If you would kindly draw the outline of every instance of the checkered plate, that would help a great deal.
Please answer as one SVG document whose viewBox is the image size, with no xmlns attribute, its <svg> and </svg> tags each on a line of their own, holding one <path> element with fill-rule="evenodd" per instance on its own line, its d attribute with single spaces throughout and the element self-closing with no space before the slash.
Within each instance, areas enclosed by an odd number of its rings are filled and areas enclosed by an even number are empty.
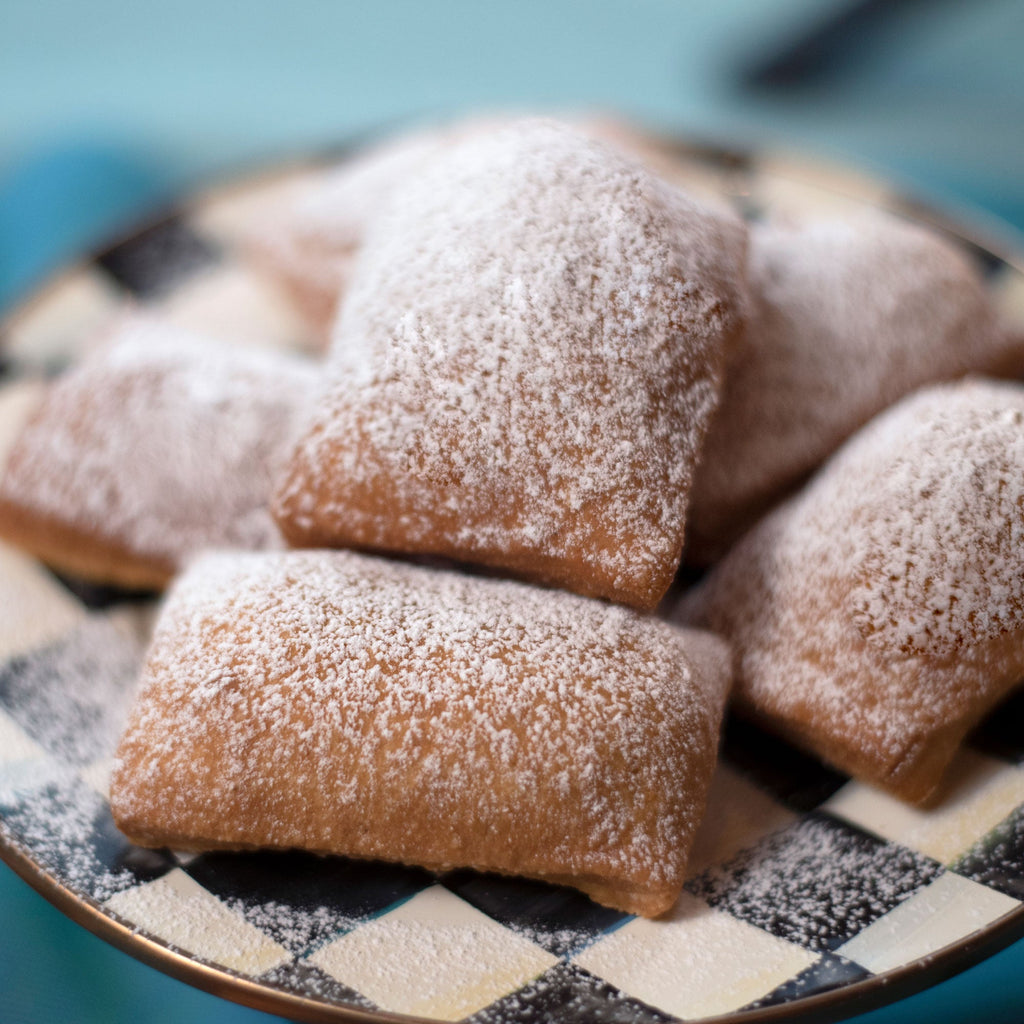
<svg viewBox="0 0 1024 1024">
<path fill-rule="evenodd" d="M 1012 699 L 980 729 L 956 763 L 948 790 L 934 810 L 917 811 L 847 779 L 747 725 L 732 722 L 682 900 L 664 920 L 646 921 L 597 906 L 574 890 L 463 871 L 437 876 L 409 868 L 292 853 L 180 855 L 131 847 L 113 828 L 106 796 L 109 763 L 153 615 L 153 600 L 58 577 L 18 552 L 0 546 L 0 856 L 71 917 L 129 952 L 191 983 L 261 1009 L 308 1021 L 470 1020 L 475 1024 L 602 1021 L 635 1024 L 723 1017 L 735 1022 L 844 1017 L 926 986 L 1024 934 L 1024 697 Z M 298 315 L 244 254 L 244 221 L 295 169 L 202 195 L 49 285 L 1 329 L 0 450 L 10 441 L 42 379 L 75 360 L 93 330 L 131 301 L 181 324 L 238 342 L 316 348 Z M 925 214 L 875 182 L 801 162 L 680 147 L 681 167 L 697 187 L 713 187 L 753 218 L 766 209 L 841 209 L 870 203 L 919 217 Z M 988 246 L 940 223 L 977 256 L 1008 319 L 1024 325 L 1024 274 Z"/>
</svg>

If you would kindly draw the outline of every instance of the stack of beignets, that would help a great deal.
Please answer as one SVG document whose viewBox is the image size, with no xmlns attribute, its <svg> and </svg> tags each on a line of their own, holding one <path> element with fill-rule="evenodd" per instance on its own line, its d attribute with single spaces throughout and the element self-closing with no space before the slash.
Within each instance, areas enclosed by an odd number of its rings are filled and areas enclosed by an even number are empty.
<svg viewBox="0 0 1024 1024">
<path fill-rule="evenodd" d="M 972 381 L 931 388 L 913 395 L 873 421 L 839 450 L 806 488 L 753 529 L 683 602 L 678 619 L 709 629 L 730 640 L 736 655 L 735 702 L 740 708 L 845 771 L 914 802 L 928 798 L 967 731 L 1024 676 L 1024 389 L 1017 385 Z"/>
<path fill-rule="evenodd" d="M 474 136 L 439 153 L 395 199 L 367 236 L 335 333 L 331 358 L 338 380 L 321 401 L 275 500 L 275 515 L 288 541 L 295 546 L 347 546 L 380 551 L 445 556 L 642 608 L 652 608 L 667 590 L 679 563 L 691 479 L 708 420 L 716 406 L 726 348 L 742 323 L 745 229 L 738 221 L 708 210 L 604 146 L 562 125 L 526 120 Z"/>
<path fill-rule="evenodd" d="M 730 667 L 722 642 L 589 597 L 347 553 L 308 551 L 256 555 L 222 552 L 192 564 L 167 599 L 145 667 L 143 685 L 118 757 L 110 794 L 116 821 L 137 842 L 188 848 L 297 847 L 441 868 L 463 866 L 529 875 L 576 886 L 603 903 L 631 912 L 658 915 L 676 901 L 712 771 Z M 689 480 L 718 389 L 726 347 L 742 323 L 745 228 L 737 218 L 701 207 L 606 147 L 564 126 L 530 119 L 438 146 L 367 230 L 323 377 L 330 382 L 280 487 L 277 515 L 292 542 L 378 548 L 409 557 L 441 554 L 649 608 L 664 594 L 680 560 Z"/>
<path fill-rule="evenodd" d="M 925 391 L 863 424 L 921 382 L 1011 367 L 1018 348 L 997 325 L 986 287 L 964 257 L 925 231 L 883 220 L 757 225 L 748 262 L 746 225 L 718 204 L 702 205 L 618 150 L 566 124 L 529 119 L 466 125 L 404 138 L 317 182 L 270 256 L 321 325 L 341 296 L 328 355 L 319 366 L 211 348 L 139 323 L 56 385 L 16 446 L 0 488 L 0 532 L 66 571 L 131 585 L 159 586 L 184 568 L 164 606 L 113 777 L 111 802 L 118 825 L 138 843 L 190 849 L 300 848 L 446 869 L 466 866 L 564 882 L 615 908 L 655 916 L 677 898 L 711 774 L 725 695 L 735 673 L 739 708 L 842 768 L 914 801 L 928 796 L 968 728 L 1024 673 L 1024 579 L 1017 554 L 1024 536 L 1024 388 L 975 382 Z M 747 526 L 749 532 L 684 601 L 673 624 L 648 616 L 674 580 L 687 532 L 694 561 L 716 559 Z M 858 432 L 790 502 L 751 524 L 860 426 Z M 281 540 L 304 551 L 216 552 L 190 563 L 202 548 L 272 547 Z M 404 564 L 442 557 L 462 570 Z"/>
<path fill-rule="evenodd" d="M 751 226 L 748 276 L 752 314 L 727 369 L 720 410 L 712 422 L 693 489 L 686 558 L 704 565 L 719 559 L 737 538 L 860 426 L 914 388 L 965 374 L 1024 370 L 1020 343 L 1000 328 L 981 278 L 964 254 L 929 230 L 878 214 L 851 218 L 758 223 Z"/>
</svg>

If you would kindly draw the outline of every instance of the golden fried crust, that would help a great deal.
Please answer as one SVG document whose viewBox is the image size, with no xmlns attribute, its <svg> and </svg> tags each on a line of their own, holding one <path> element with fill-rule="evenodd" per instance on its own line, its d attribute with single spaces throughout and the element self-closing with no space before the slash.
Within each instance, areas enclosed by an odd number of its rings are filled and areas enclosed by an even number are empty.
<svg viewBox="0 0 1024 1024">
<path fill-rule="evenodd" d="M 1024 675 L 1024 388 L 981 381 L 935 387 L 911 396 L 860 431 L 829 462 L 802 493 L 755 527 L 681 604 L 679 619 L 720 633 L 734 645 L 737 673 L 735 700 L 740 710 L 852 775 L 916 803 L 929 797 L 966 734 Z"/>
<path fill-rule="evenodd" d="M 54 567 L 92 581 L 134 588 L 162 588 L 185 560 L 208 546 L 271 547 L 282 543 L 267 507 L 273 479 L 294 436 L 291 425 L 317 380 L 313 367 L 298 357 L 228 348 L 138 315 L 124 318 L 105 346 L 49 386 L 12 445 L 0 482 L 0 536 L 26 549 Z"/>
<path fill-rule="evenodd" d="M 36 557 L 59 572 L 97 583 L 141 590 L 163 590 L 173 577 L 175 569 L 169 561 L 145 556 L 125 545 L 95 537 L 84 535 L 81 530 L 59 519 L 41 515 L 18 504 L 0 498 L 0 537 Z"/>
<path fill-rule="evenodd" d="M 668 909 L 681 889 L 687 856 L 712 772 L 728 670 L 728 652 L 718 639 L 639 616 L 627 609 L 525 585 L 428 570 L 343 551 L 206 555 L 173 587 L 147 659 L 140 696 L 117 754 L 110 799 L 117 824 L 136 843 L 191 849 L 276 847 L 388 860 L 440 869 L 462 866 L 564 882 L 625 911 L 653 915 Z"/>
<path fill-rule="evenodd" d="M 742 322 L 745 227 L 700 205 L 603 146 L 555 123 L 527 121 L 476 136 L 437 155 L 368 234 L 335 334 L 330 368 L 338 383 L 326 390 L 277 490 L 273 511 L 292 546 L 334 546 L 444 556 L 647 609 L 657 604 L 673 578 L 681 552 L 689 490 L 700 444 L 717 399 L 726 347 Z"/>
</svg>

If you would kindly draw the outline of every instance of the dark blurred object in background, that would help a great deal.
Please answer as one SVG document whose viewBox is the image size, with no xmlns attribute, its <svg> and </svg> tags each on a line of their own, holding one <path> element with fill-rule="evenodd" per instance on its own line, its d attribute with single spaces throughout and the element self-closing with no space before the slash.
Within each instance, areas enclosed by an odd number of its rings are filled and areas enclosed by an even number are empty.
<svg viewBox="0 0 1024 1024">
<path fill-rule="evenodd" d="M 827 151 L 851 162 L 870 165 L 942 203 L 967 204 L 990 213 L 1024 232 L 1024 63 L 1024 2 L 1013 0 L 841 0 L 837 3 L 810 4 L 780 32 L 766 10 L 760 32 L 739 45 L 722 83 L 738 108 L 747 103 L 761 112 L 763 123 L 809 150 Z"/>
<path fill-rule="evenodd" d="M 762 90 L 805 92 L 828 86 L 830 82 L 845 75 L 856 74 L 893 35 L 913 33 L 916 19 L 934 17 L 942 4 L 967 6 L 972 0 L 941 0 L 848 0 L 802 30 L 784 39 L 777 47 L 771 46 L 754 54 L 749 67 L 740 69 L 739 80 L 741 87 L 754 91 Z"/>
</svg>

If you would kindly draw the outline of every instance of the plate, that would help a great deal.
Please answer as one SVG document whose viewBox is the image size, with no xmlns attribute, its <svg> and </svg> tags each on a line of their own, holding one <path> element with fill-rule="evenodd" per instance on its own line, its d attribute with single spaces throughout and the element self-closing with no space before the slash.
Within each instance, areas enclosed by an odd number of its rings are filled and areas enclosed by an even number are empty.
<svg viewBox="0 0 1024 1024">
<path fill-rule="evenodd" d="M 134 848 L 113 828 L 106 795 L 112 755 L 153 618 L 155 599 L 61 578 L 15 550 L 0 547 L 0 857 L 72 918 L 133 955 L 196 986 L 259 1009 L 306 1021 L 464 1020 L 480 1024 L 594 1021 L 652 1024 L 678 1018 L 736 1021 L 833 1020 L 902 997 L 971 964 L 1024 934 L 1024 695 L 1013 699 L 980 728 L 959 757 L 941 801 L 927 812 L 909 808 L 842 776 L 749 726 L 731 722 L 684 895 L 670 916 L 651 922 L 599 907 L 571 889 L 462 871 L 436 876 L 414 869 L 292 853 L 186 855 Z M 0 446 L 8 442 L 43 379 L 79 358 L 92 330 L 131 301 L 179 324 L 243 343 L 310 349 L 317 343 L 289 304 L 250 263 L 243 243 L 247 218 L 305 166 L 207 191 L 52 283 L 3 326 L 0 389 Z M 676 144 L 677 175 L 695 188 L 724 196 L 750 218 L 767 211 L 840 212 L 869 205 L 931 221 L 977 259 L 1005 316 L 1024 331 L 1024 274 L 1000 246 L 926 212 L 873 180 L 798 160 Z"/>
</svg>

